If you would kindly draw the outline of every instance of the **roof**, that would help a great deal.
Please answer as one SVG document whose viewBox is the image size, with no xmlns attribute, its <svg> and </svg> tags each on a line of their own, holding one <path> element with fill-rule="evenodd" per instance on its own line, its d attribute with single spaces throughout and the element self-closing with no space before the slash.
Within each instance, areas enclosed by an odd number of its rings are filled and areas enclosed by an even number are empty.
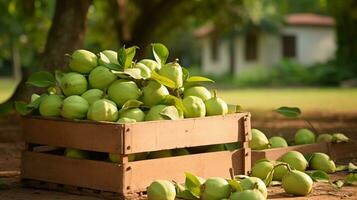
<svg viewBox="0 0 357 200">
<path fill-rule="evenodd" d="M 292 14 L 285 17 L 285 22 L 289 25 L 299 25 L 318 26 L 333 26 L 335 23 L 334 19 L 332 17 L 319 15 L 310 13 L 298 13 L 296 14 Z"/>
</svg>

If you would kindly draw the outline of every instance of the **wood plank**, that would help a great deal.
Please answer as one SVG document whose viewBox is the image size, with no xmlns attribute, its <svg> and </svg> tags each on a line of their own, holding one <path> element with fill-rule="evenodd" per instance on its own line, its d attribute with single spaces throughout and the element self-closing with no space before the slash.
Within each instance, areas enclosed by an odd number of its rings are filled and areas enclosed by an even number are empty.
<svg viewBox="0 0 357 200">
<path fill-rule="evenodd" d="M 250 118 L 245 118 L 249 122 L 244 123 L 244 117 L 248 116 L 248 113 L 239 113 L 235 114 L 191 119 L 187 119 L 172 121 L 159 121 L 136 123 L 126 124 L 124 137 L 125 145 L 124 152 L 127 154 L 152 151 L 163 149 L 168 149 L 198 146 L 227 143 L 239 141 L 245 141 L 246 136 L 245 133 L 246 132 L 244 124 L 249 124 Z M 247 132 L 249 138 L 250 129 Z"/>
<path fill-rule="evenodd" d="M 352 159 L 357 157 L 357 141 L 350 140 L 352 141 L 346 142 L 333 144 L 333 142 L 330 146 L 332 157 L 334 160 L 339 159 L 348 158 Z"/>
<path fill-rule="evenodd" d="M 262 150 L 252 150 L 252 165 L 254 165 L 254 164 L 257 160 L 265 158 L 271 160 L 275 160 L 279 159 L 282 155 L 290 151 L 298 151 L 304 154 L 316 152 L 320 152 L 328 154 L 330 153 L 329 148 L 329 144 L 327 143 L 316 143 L 314 144 L 298 145 L 281 148 L 277 148 Z"/>
<path fill-rule="evenodd" d="M 206 178 L 217 176 L 225 178 L 230 178 L 230 169 L 234 168 L 236 174 L 242 174 L 244 171 L 244 165 L 242 156 L 244 155 L 243 150 L 238 150 L 233 152 L 225 151 L 208 153 L 196 154 L 158 159 L 139 161 L 127 163 L 124 164 L 124 189 L 128 192 L 135 192 L 144 190 L 149 186 L 151 182 L 158 179 L 173 180 L 179 183 L 183 183 L 185 179 L 184 172 L 189 172 L 201 177 Z"/>
<path fill-rule="evenodd" d="M 25 142 L 60 147 L 67 147 L 102 152 L 113 152 L 122 153 L 121 135 L 122 125 L 111 123 L 101 123 L 85 121 L 76 121 L 57 118 L 29 117 L 24 117 L 22 121 L 23 125 L 23 134 Z"/>
<path fill-rule="evenodd" d="M 72 186 L 84 187 L 92 189 L 122 193 L 122 182 L 123 178 L 122 173 L 123 168 L 119 165 L 106 162 L 87 160 L 73 159 L 62 156 L 34 152 L 24 151 L 22 155 L 22 168 L 21 179 L 31 179 L 53 183 L 57 183 Z"/>
</svg>

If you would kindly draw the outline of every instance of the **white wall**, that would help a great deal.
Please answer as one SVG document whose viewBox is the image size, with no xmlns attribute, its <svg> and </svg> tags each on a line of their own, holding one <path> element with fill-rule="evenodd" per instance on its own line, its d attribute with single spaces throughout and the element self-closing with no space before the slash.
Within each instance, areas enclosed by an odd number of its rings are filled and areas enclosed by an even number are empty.
<svg viewBox="0 0 357 200">
<path fill-rule="evenodd" d="M 201 56 L 202 54 L 202 68 L 205 73 L 220 75 L 228 72 L 230 68 L 230 57 L 229 46 L 228 41 L 224 40 L 220 40 L 218 47 L 218 53 L 217 60 L 213 60 L 211 50 L 212 52 L 211 42 L 209 37 L 207 37 L 202 40 L 202 47 L 203 45 Z"/>
</svg>

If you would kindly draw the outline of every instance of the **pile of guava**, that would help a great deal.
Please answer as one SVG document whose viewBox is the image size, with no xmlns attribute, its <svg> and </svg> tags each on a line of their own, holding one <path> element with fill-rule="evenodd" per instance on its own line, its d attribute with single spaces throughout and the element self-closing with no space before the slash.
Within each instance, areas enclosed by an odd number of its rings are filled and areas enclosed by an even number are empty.
<svg viewBox="0 0 357 200">
<path fill-rule="evenodd" d="M 201 76 L 190 76 L 189 71 L 180 65 L 178 58 L 168 63 L 169 50 L 162 44 L 156 43 L 151 45 L 154 59 L 135 60 L 136 46 L 127 48 L 123 47 L 117 51 L 107 50 L 102 51 L 97 54 L 83 49 L 75 50 L 69 57 L 68 67 L 67 71 L 57 71 L 53 73 L 42 71 L 34 73 L 28 79 L 27 84 L 45 89 L 42 94 L 33 94 L 29 103 L 21 102 L 16 102 L 16 108 L 21 114 L 39 115 L 48 118 L 65 118 L 71 120 L 88 120 L 100 122 L 123 123 L 139 123 L 143 121 L 170 120 L 177 120 L 187 118 L 196 118 L 237 112 L 237 106 L 228 104 L 222 99 L 218 97 L 215 90 L 211 91 L 205 87 L 205 84 L 211 84 L 215 81 Z M 169 151 L 152 152 L 148 154 L 131 155 L 130 160 L 138 160 L 189 154 L 188 150 L 182 149 L 173 152 Z M 88 158 L 88 152 L 74 149 L 65 150 L 65 155 L 74 158 Z M 110 155 L 108 159 L 114 162 L 119 160 L 118 156 Z M 212 146 L 213 150 L 208 149 L 207 151 L 213 151 L 218 148 Z"/>
</svg>

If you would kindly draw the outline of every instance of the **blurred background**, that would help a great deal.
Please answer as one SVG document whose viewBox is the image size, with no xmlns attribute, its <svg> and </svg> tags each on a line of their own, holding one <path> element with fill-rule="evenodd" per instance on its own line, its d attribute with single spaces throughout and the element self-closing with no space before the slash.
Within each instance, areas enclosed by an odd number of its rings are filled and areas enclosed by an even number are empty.
<svg viewBox="0 0 357 200">
<path fill-rule="evenodd" d="M 64 55 L 82 47 L 95 53 L 107 49 L 117 50 L 123 45 L 129 46 L 136 45 L 141 48 L 136 58 L 151 57 L 150 44 L 156 41 L 165 44 L 170 50 L 170 61 L 178 57 L 182 65 L 188 68 L 192 74 L 204 75 L 216 80 L 216 84 L 209 86 L 219 90 L 217 94 L 229 103 L 238 104 L 253 114 L 253 126 L 261 128 L 268 134 L 292 133 L 299 127 L 307 126 L 304 121 L 284 119 L 274 114 L 273 109 L 283 106 L 296 106 L 302 109 L 304 118 L 309 119 L 320 132 L 344 132 L 352 134 L 357 128 L 357 1 L 351 0 L 178 0 L 60 0 L 1 0 L 0 5 L 0 103 L 13 99 L 28 99 L 27 94 L 34 91 L 23 83 L 30 73 L 39 70 L 65 69 L 68 59 Z M 9 142 L 21 140 L 19 134 L 19 118 L 14 113 L 0 118 L 0 141 Z"/>
</svg>

